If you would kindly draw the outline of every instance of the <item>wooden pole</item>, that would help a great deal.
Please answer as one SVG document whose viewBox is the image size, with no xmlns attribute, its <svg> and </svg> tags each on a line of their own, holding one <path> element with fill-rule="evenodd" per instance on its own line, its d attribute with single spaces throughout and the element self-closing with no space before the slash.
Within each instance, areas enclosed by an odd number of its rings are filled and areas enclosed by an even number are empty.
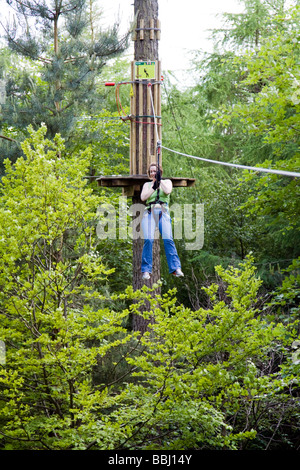
<svg viewBox="0 0 300 470">
<path fill-rule="evenodd" d="M 131 175 L 145 175 L 150 163 L 156 160 L 156 151 L 157 139 L 150 94 L 151 92 L 157 119 L 159 140 L 161 140 L 161 90 L 161 68 L 158 55 L 158 41 L 160 37 L 160 24 L 158 20 L 158 0 L 134 0 L 134 15 L 136 19 L 136 30 L 134 36 L 134 61 L 131 67 L 131 73 L 133 84 L 133 95 L 131 99 L 131 115 L 134 116 L 131 122 L 130 145 L 130 169 Z M 159 239 L 154 240 L 153 253 L 153 270 L 149 281 L 142 281 L 141 260 L 143 245 L 143 239 L 133 240 L 133 286 L 135 290 L 140 289 L 145 283 L 150 287 L 160 279 L 160 244 Z M 147 328 L 148 322 L 140 316 L 134 315 L 132 326 L 134 330 L 144 332 Z M 134 191 L 132 202 L 142 204 L 139 191 Z M 155 293 L 159 292 L 158 288 Z"/>
</svg>

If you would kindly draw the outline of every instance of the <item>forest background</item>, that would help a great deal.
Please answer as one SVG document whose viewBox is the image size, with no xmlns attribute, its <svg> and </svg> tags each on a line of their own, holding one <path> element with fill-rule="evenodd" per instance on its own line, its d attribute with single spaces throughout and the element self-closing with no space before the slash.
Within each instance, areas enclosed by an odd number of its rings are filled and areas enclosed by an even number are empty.
<svg viewBox="0 0 300 470">
<path fill-rule="evenodd" d="M 185 275 L 183 281 L 169 276 L 164 255 L 161 259 L 160 295 L 154 297 L 147 287 L 135 292 L 132 288 L 132 242 L 131 237 L 101 240 L 97 236 L 97 209 L 102 203 L 118 207 L 121 191 L 98 187 L 94 176 L 129 174 L 129 124 L 121 120 L 117 111 L 114 92 L 104 86 L 105 80 L 128 81 L 130 60 L 126 55 L 131 33 L 119 38 L 117 24 L 104 32 L 97 24 L 97 5 L 93 0 L 6 1 L 17 14 L 9 25 L 1 20 L 3 39 L 0 55 L 1 116 L 0 125 L 1 202 L 0 207 L 0 322 L 0 448 L 8 450 L 120 449 L 201 450 L 206 449 L 299 450 L 299 375 L 300 353 L 299 326 L 299 178 L 247 171 L 197 161 L 163 150 L 164 176 L 195 177 L 196 187 L 172 191 L 172 203 L 204 204 L 204 247 L 200 250 L 185 250 L 186 240 L 175 240 Z M 197 85 L 186 89 L 176 86 L 166 70 L 162 88 L 163 144 L 182 153 L 232 163 L 299 172 L 300 89 L 299 58 L 299 2 L 288 8 L 284 0 L 244 0 L 245 13 L 224 15 L 224 28 L 212 32 L 213 54 L 195 50 L 191 68 Z M 138 314 L 142 305 L 144 318 L 156 318 L 144 335 L 132 329 L 132 316 Z M 128 112 L 130 88 L 119 87 L 124 110 Z"/>
</svg>

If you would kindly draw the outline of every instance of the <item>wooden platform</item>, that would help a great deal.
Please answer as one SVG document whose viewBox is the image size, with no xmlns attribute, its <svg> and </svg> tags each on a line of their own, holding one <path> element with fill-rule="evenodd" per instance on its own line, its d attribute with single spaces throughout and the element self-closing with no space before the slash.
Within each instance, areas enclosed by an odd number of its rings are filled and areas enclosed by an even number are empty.
<svg viewBox="0 0 300 470">
<path fill-rule="evenodd" d="M 136 193 L 141 191 L 142 187 L 145 183 L 150 181 L 148 175 L 131 175 L 127 176 L 117 175 L 113 175 L 111 176 L 104 176 L 96 178 L 98 185 L 104 187 L 121 187 L 123 190 L 123 195 L 128 196 L 132 196 Z M 172 180 L 173 187 L 189 187 L 194 186 L 195 182 L 194 178 L 171 177 L 166 179 Z"/>
</svg>

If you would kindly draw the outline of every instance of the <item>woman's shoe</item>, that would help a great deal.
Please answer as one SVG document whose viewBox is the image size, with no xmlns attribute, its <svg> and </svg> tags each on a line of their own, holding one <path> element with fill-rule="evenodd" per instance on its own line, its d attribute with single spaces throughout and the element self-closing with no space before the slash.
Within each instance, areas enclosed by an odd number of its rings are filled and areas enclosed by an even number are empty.
<svg viewBox="0 0 300 470">
<path fill-rule="evenodd" d="M 181 269 L 179 268 L 177 268 L 172 274 L 177 277 L 183 277 L 184 275 Z"/>
<path fill-rule="evenodd" d="M 150 275 L 149 272 L 144 272 L 142 278 L 144 280 L 149 280 L 150 279 Z"/>
</svg>

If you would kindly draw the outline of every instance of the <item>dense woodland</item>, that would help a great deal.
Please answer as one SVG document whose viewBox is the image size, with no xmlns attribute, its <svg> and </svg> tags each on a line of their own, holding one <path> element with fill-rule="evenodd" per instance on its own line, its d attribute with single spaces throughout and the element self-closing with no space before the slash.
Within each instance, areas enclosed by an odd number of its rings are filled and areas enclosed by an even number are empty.
<svg viewBox="0 0 300 470">
<path fill-rule="evenodd" d="M 105 30 L 101 21 L 101 1 L 71 0 L 27 1 L 9 0 L 11 16 L 1 20 L 0 78 L 1 92 L 0 125 L 0 342 L 0 448 L 7 450 L 224 450 L 299 450 L 299 382 L 300 350 L 299 327 L 300 261 L 299 229 L 300 225 L 299 178 L 238 169 L 204 162 L 163 150 L 164 176 L 195 177 L 195 187 L 173 189 L 172 203 L 204 204 L 204 244 L 200 250 L 187 250 L 185 238 L 175 240 L 185 276 L 181 280 L 169 275 L 162 250 L 160 294 L 155 296 L 146 286 L 136 292 L 132 287 L 132 239 L 128 237 L 101 240 L 97 235 L 97 208 L 104 203 L 118 208 L 121 190 L 99 187 L 93 176 L 129 174 L 129 123 L 120 119 L 113 90 L 104 86 L 106 79 L 118 82 L 130 79 L 130 32 L 121 38 L 116 24 Z M 224 14 L 224 28 L 212 32 L 213 52 L 193 51 L 190 68 L 196 85 L 187 88 L 166 70 L 162 90 L 163 145 L 185 154 L 244 165 L 299 172 L 300 93 L 299 2 L 280 0 L 244 0 L 244 14 Z M 138 314 L 155 319 L 143 335 L 132 328 L 132 317 Z M 130 86 L 119 87 L 123 109 L 128 112 Z"/>
</svg>

